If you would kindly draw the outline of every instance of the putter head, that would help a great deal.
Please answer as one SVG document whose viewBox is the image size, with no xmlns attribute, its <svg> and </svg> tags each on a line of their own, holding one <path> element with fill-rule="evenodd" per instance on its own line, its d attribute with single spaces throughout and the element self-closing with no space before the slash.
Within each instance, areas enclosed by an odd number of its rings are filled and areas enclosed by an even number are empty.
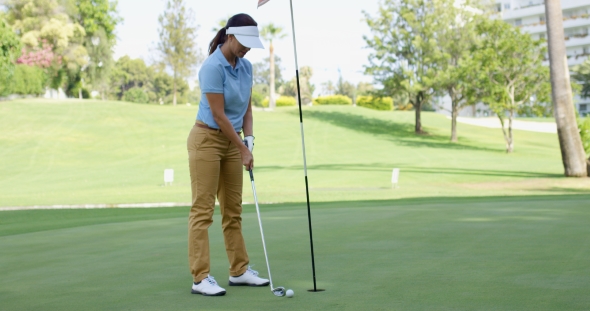
<svg viewBox="0 0 590 311">
<path fill-rule="evenodd" d="M 275 287 L 277 288 L 273 288 L 272 291 L 274 295 L 280 297 L 285 296 L 286 292 L 284 287 Z"/>
</svg>

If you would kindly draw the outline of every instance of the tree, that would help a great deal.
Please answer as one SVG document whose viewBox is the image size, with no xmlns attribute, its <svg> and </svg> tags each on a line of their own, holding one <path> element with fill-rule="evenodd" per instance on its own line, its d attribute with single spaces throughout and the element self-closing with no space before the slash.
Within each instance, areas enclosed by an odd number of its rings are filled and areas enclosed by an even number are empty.
<svg viewBox="0 0 590 311">
<path fill-rule="evenodd" d="M 263 61 L 253 64 L 253 78 L 254 84 L 262 84 L 267 86 L 267 89 L 270 85 L 270 57 L 268 57 L 263 59 Z M 275 86 L 278 90 L 284 82 L 281 72 L 281 58 L 275 54 L 274 57 Z"/>
<path fill-rule="evenodd" d="M 322 94 L 327 96 L 332 95 L 334 95 L 336 89 L 333 82 L 331 80 L 327 80 L 329 81 L 322 83 Z"/>
<path fill-rule="evenodd" d="M 506 145 L 506 152 L 511 153 L 514 149 L 514 142 L 512 130 L 512 121 L 516 115 L 526 110 L 536 111 L 539 115 L 542 108 L 541 103 L 549 101 L 549 71 L 542 63 L 546 50 L 541 40 L 535 40 L 528 34 L 521 33 L 520 29 L 500 20 L 483 20 L 477 27 L 479 34 L 482 38 L 480 42 L 472 47 L 472 61 L 468 62 L 471 70 L 480 74 L 478 84 L 478 95 L 497 115 L 501 123 Z M 506 117 L 508 122 L 506 126 Z"/>
<path fill-rule="evenodd" d="M 147 90 L 151 88 L 150 84 L 153 80 L 155 74 L 153 68 L 147 66 L 142 59 L 132 59 L 128 56 L 123 56 L 116 61 L 111 76 L 110 74 L 111 84 L 110 90 L 114 91 L 114 95 L 116 99 L 121 100 L 125 92 L 130 89 L 135 87 Z"/>
<path fill-rule="evenodd" d="M 300 86 L 301 100 L 302 104 L 311 104 L 313 100 L 313 94 L 315 90 L 315 85 L 311 84 L 310 80 L 313 75 L 313 69 L 308 66 L 304 66 L 299 69 L 299 81 Z M 296 77 L 293 77 L 290 81 L 284 84 L 281 91 L 281 94 L 298 98 L 298 94 Z"/>
<path fill-rule="evenodd" d="M 565 176 L 572 177 L 577 177 L 588 176 L 588 171 L 585 156 L 576 121 L 570 84 L 565 47 L 562 12 L 561 5 L 559 0 L 545 0 L 545 13 L 547 17 L 547 27 L 551 80 L 552 97 L 553 101 L 555 119 L 557 125 L 558 135 L 564 168 Z"/>
<path fill-rule="evenodd" d="M 356 94 L 360 96 L 362 96 L 369 95 L 374 89 L 374 87 L 372 83 L 364 82 L 359 82 L 356 87 Z"/>
<path fill-rule="evenodd" d="M 198 26 L 194 25 L 194 12 L 186 8 L 183 0 L 169 0 L 166 9 L 158 19 L 160 26 L 159 32 L 160 40 L 157 47 L 163 61 L 173 73 L 173 104 L 176 105 L 177 101 L 177 85 L 179 80 L 183 80 L 191 75 L 195 66 L 201 61 L 202 57 L 199 52 L 196 45 L 196 39 Z"/>
<path fill-rule="evenodd" d="M 173 103 L 174 99 L 174 88 L 176 85 L 177 99 L 183 102 L 193 102 L 200 98 L 200 94 L 191 94 L 188 84 L 183 80 L 175 79 L 165 71 L 165 66 L 159 63 L 149 66 L 141 59 L 132 59 L 128 56 L 123 56 L 116 61 L 110 76 L 110 80 L 111 98 L 118 100 L 133 98 L 138 98 L 139 89 L 147 96 L 147 101 L 142 99 L 145 102 L 160 104 L 165 104 Z M 191 92 L 200 92 L 198 86 Z M 125 96 L 129 90 L 134 90 L 132 94 Z"/>
<path fill-rule="evenodd" d="M 105 99 L 106 92 L 108 91 L 108 78 L 114 64 L 113 55 L 113 48 L 116 43 L 115 27 L 123 20 L 117 14 L 117 2 L 106 0 L 66 0 L 65 5 L 69 16 L 84 28 L 85 34 L 83 45 L 86 49 L 90 60 L 84 69 L 85 75 L 94 89 L 100 92 L 102 98 Z"/>
<path fill-rule="evenodd" d="M 339 69 L 339 78 L 335 88 L 335 94 L 339 95 L 343 95 L 348 97 L 352 99 L 354 104 L 355 103 L 356 95 L 356 89 L 354 85 L 350 82 L 344 80 L 340 70 Z"/>
<path fill-rule="evenodd" d="M 283 28 L 275 25 L 272 22 L 262 27 L 261 36 L 269 42 L 269 54 L 270 66 L 269 81 L 270 91 L 269 108 L 273 110 L 276 106 L 275 89 L 275 62 L 273 40 L 277 39 L 281 39 L 286 37 L 286 33 L 283 33 Z"/>
<path fill-rule="evenodd" d="M 7 10 L 6 18 L 16 32 L 20 34 L 23 45 L 23 54 L 30 52 L 36 52 L 43 49 L 46 44 L 50 46 L 55 57 L 46 69 L 53 88 L 61 87 L 66 76 L 79 74 L 80 69 L 88 63 L 88 54 L 83 44 L 83 39 L 86 33 L 84 29 L 80 24 L 73 22 L 60 5 L 57 0 L 9 0 L 4 3 Z"/>
<path fill-rule="evenodd" d="M 15 68 L 15 62 L 20 53 L 21 44 L 17 36 L 9 25 L 4 20 L 0 19 L 0 96 L 8 95 L 11 91 L 11 87 L 10 87 Z"/>
<path fill-rule="evenodd" d="M 369 55 L 369 65 L 365 67 L 365 73 L 373 76 L 374 81 L 382 86 L 381 90 L 374 92 L 382 96 L 396 97 L 400 94 L 406 94 L 415 110 L 415 133 L 424 133 L 421 122 L 421 111 L 424 104 L 437 94 L 436 81 L 441 55 L 435 36 L 436 21 L 438 17 L 434 14 L 435 10 L 435 1 L 423 0 L 384 0 L 380 5 L 377 16 L 373 17 L 364 11 L 365 19 L 373 36 L 364 36 L 367 46 L 374 51 Z"/>
<path fill-rule="evenodd" d="M 590 57 L 583 62 L 583 63 L 572 68 L 574 74 L 572 77 L 581 87 L 580 97 L 585 98 L 590 98 Z"/>
<path fill-rule="evenodd" d="M 469 105 L 475 104 L 471 91 L 474 87 L 475 74 L 470 50 L 476 39 L 476 20 L 481 18 L 482 11 L 476 8 L 478 4 L 471 0 L 460 2 L 453 0 L 442 0 L 436 2 L 436 38 L 442 53 L 441 67 L 437 80 L 438 87 L 446 91 L 451 100 L 451 142 L 458 142 L 457 127 L 457 118 L 460 110 Z"/>
</svg>

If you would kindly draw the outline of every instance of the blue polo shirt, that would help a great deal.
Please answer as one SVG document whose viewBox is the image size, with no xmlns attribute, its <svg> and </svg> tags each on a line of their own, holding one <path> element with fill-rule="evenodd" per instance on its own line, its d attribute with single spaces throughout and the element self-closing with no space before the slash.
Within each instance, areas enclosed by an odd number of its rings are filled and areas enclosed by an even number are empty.
<svg viewBox="0 0 590 311">
<path fill-rule="evenodd" d="M 219 45 L 217 49 L 205 60 L 199 72 L 199 80 L 201 91 L 201 98 L 196 119 L 203 122 L 212 128 L 219 129 L 219 125 L 215 121 L 212 114 L 206 94 L 211 93 L 224 94 L 224 111 L 237 133 L 242 130 L 244 116 L 247 110 L 251 94 L 251 90 L 253 83 L 252 66 L 249 61 L 243 58 L 237 58 L 235 69 L 232 67 L 222 53 Z"/>
</svg>

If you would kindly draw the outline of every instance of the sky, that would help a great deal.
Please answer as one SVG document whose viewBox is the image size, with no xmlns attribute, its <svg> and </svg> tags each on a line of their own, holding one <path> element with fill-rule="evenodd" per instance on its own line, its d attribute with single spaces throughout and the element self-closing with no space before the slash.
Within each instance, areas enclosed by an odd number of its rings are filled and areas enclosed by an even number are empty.
<svg viewBox="0 0 590 311">
<path fill-rule="evenodd" d="M 315 72 L 311 82 L 316 85 L 316 92 L 321 90 L 321 84 L 329 80 L 336 83 L 340 71 L 344 79 L 354 83 L 372 81 L 371 77 L 363 75 L 363 66 L 368 64 L 367 58 L 370 52 L 363 39 L 363 35 L 369 35 L 369 30 L 364 21 L 363 9 L 372 15 L 376 14 L 378 7 L 378 0 L 293 0 L 298 66 L 311 66 Z M 219 21 L 238 13 L 248 13 L 258 22 L 259 27 L 271 23 L 283 27 L 288 37 L 274 42 L 275 52 L 282 60 L 282 74 L 284 79 L 288 80 L 295 76 L 295 61 L 291 23 L 290 0 L 272 0 L 258 9 L 256 0 L 185 0 L 186 5 L 194 11 L 196 22 L 199 26 L 197 37 L 197 45 L 204 56 L 207 52 L 207 48 L 215 33 L 211 30 L 218 27 Z M 158 40 L 158 16 L 165 10 L 166 0 L 118 0 L 118 12 L 123 21 L 117 28 L 117 44 L 115 48 L 115 59 L 128 54 L 131 58 L 142 58 L 149 62 L 153 57 L 153 50 Z M 264 41 L 265 49 L 252 49 L 246 56 L 253 64 L 269 56 L 268 43 Z"/>
</svg>

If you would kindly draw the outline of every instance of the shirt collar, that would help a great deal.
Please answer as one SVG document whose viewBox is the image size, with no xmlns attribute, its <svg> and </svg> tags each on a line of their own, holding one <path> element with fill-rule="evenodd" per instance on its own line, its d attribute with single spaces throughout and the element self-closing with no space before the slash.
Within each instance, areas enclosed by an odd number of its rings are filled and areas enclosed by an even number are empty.
<svg viewBox="0 0 590 311">
<path fill-rule="evenodd" d="M 224 67 L 232 67 L 227 60 L 223 54 L 221 50 L 221 48 L 222 44 L 220 44 L 214 53 L 215 54 L 216 53 L 219 60 Z M 237 58 L 236 59 L 236 67 L 231 69 L 237 70 L 238 68 L 243 67 L 243 62 L 239 57 Z"/>
</svg>

